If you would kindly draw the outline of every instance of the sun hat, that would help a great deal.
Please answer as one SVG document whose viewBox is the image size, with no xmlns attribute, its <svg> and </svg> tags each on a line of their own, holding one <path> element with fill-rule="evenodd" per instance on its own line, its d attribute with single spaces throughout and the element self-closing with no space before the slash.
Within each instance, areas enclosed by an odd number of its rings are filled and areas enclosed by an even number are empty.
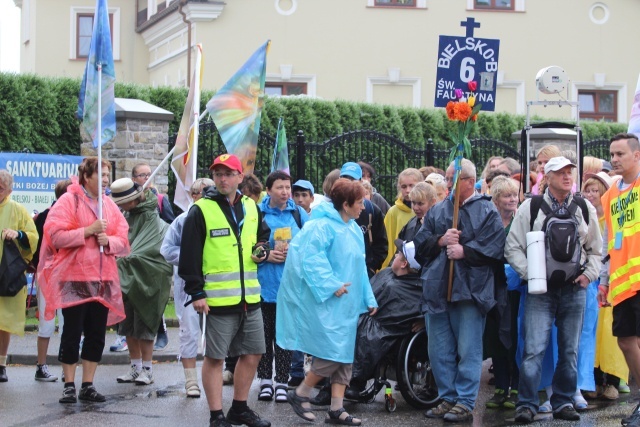
<svg viewBox="0 0 640 427">
<path fill-rule="evenodd" d="M 111 191 L 110 198 L 118 205 L 123 204 L 130 201 L 134 200 L 139 197 L 142 192 L 141 186 L 134 182 L 129 178 L 120 178 L 112 183 L 110 187 Z"/>
</svg>

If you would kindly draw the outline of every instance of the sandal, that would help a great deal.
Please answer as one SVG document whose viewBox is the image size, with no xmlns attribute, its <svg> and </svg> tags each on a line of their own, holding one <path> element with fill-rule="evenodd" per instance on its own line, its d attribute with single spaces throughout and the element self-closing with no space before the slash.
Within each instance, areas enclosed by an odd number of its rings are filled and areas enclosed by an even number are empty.
<svg viewBox="0 0 640 427">
<path fill-rule="evenodd" d="M 269 401 L 273 400 L 274 390 L 271 384 L 262 384 L 260 388 L 260 392 L 258 398 L 258 400 L 263 401 Z"/>
<path fill-rule="evenodd" d="M 286 384 L 277 384 L 275 388 L 275 401 L 278 403 L 286 403 L 287 401 L 287 394 L 288 388 Z"/>
<path fill-rule="evenodd" d="M 333 424 L 353 426 L 361 426 L 361 420 L 352 416 L 348 414 L 344 408 L 339 409 L 334 411 L 330 410 L 328 412 L 328 417 L 324 419 L 326 424 Z"/>
<path fill-rule="evenodd" d="M 289 390 L 287 394 L 288 399 L 288 403 L 292 406 L 292 408 L 297 415 L 306 421 L 312 422 L 315 421 L 316 417 L 313 413 L 310 408 L 306 408 L 301 405 L 304 403 L 309 403 L 309 398 L 297 395 L 295 388 L 294 390 Z"/>
</svg>

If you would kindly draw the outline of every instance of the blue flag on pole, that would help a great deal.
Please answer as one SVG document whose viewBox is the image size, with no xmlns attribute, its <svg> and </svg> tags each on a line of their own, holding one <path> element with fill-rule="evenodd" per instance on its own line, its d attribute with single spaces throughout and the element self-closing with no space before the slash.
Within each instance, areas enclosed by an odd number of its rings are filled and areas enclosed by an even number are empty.
<svg viewBox="0 0 640 427">
<path fill-rule="evenodd" d="M 115 74 L 113 60 L 109 19 L 107 0 L 97 0 L 89 55 L 87 61 L 79 95 L 77 115 L 82 121 L 82 126 L 92 139 L 94 148 L 111 140 L 115 137 L 116 129 L 114 99 Z M 99 111 L 97 103 L 101 103 L 101 122 L 98 118 Z M 102 68 L 102 75 L 100 78 L 98 68 L 100 64 Z"/>
</svg>

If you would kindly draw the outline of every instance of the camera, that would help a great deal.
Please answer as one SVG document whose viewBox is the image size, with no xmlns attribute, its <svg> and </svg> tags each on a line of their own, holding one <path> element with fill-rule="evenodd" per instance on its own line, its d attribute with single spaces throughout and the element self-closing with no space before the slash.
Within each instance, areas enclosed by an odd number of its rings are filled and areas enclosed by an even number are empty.
<svg viewBox="0 0 640 427">
<path fill-rule="evenodd" d="M 252 253 L 255 257 L 260 258 L 264 257 L 266 255 L 266 251 L 263 246 L 259 246 L 254 249 L 253 253 Z"/>
</svg>

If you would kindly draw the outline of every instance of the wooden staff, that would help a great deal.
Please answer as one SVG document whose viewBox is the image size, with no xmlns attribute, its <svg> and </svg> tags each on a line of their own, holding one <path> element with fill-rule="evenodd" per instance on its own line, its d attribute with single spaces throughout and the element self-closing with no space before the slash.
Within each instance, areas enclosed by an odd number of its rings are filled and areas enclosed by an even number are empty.
<svg viewBox="0 0 640 427">
<path fill-rule="evenodd" d="M 461 171 L 457 171 L 456 176 L 455 190 L 454 205 L 452 228 L 457 229 L 458 223 L 459 209 L 460 191 L 458 187 L 459 177 Z M 452 290 L 454 267 L 454 260 L 450 258 L 449 263 L 449 276 L 448 281 L 447 302 L 451 302 L 452 294 Z"/>
</svg>

